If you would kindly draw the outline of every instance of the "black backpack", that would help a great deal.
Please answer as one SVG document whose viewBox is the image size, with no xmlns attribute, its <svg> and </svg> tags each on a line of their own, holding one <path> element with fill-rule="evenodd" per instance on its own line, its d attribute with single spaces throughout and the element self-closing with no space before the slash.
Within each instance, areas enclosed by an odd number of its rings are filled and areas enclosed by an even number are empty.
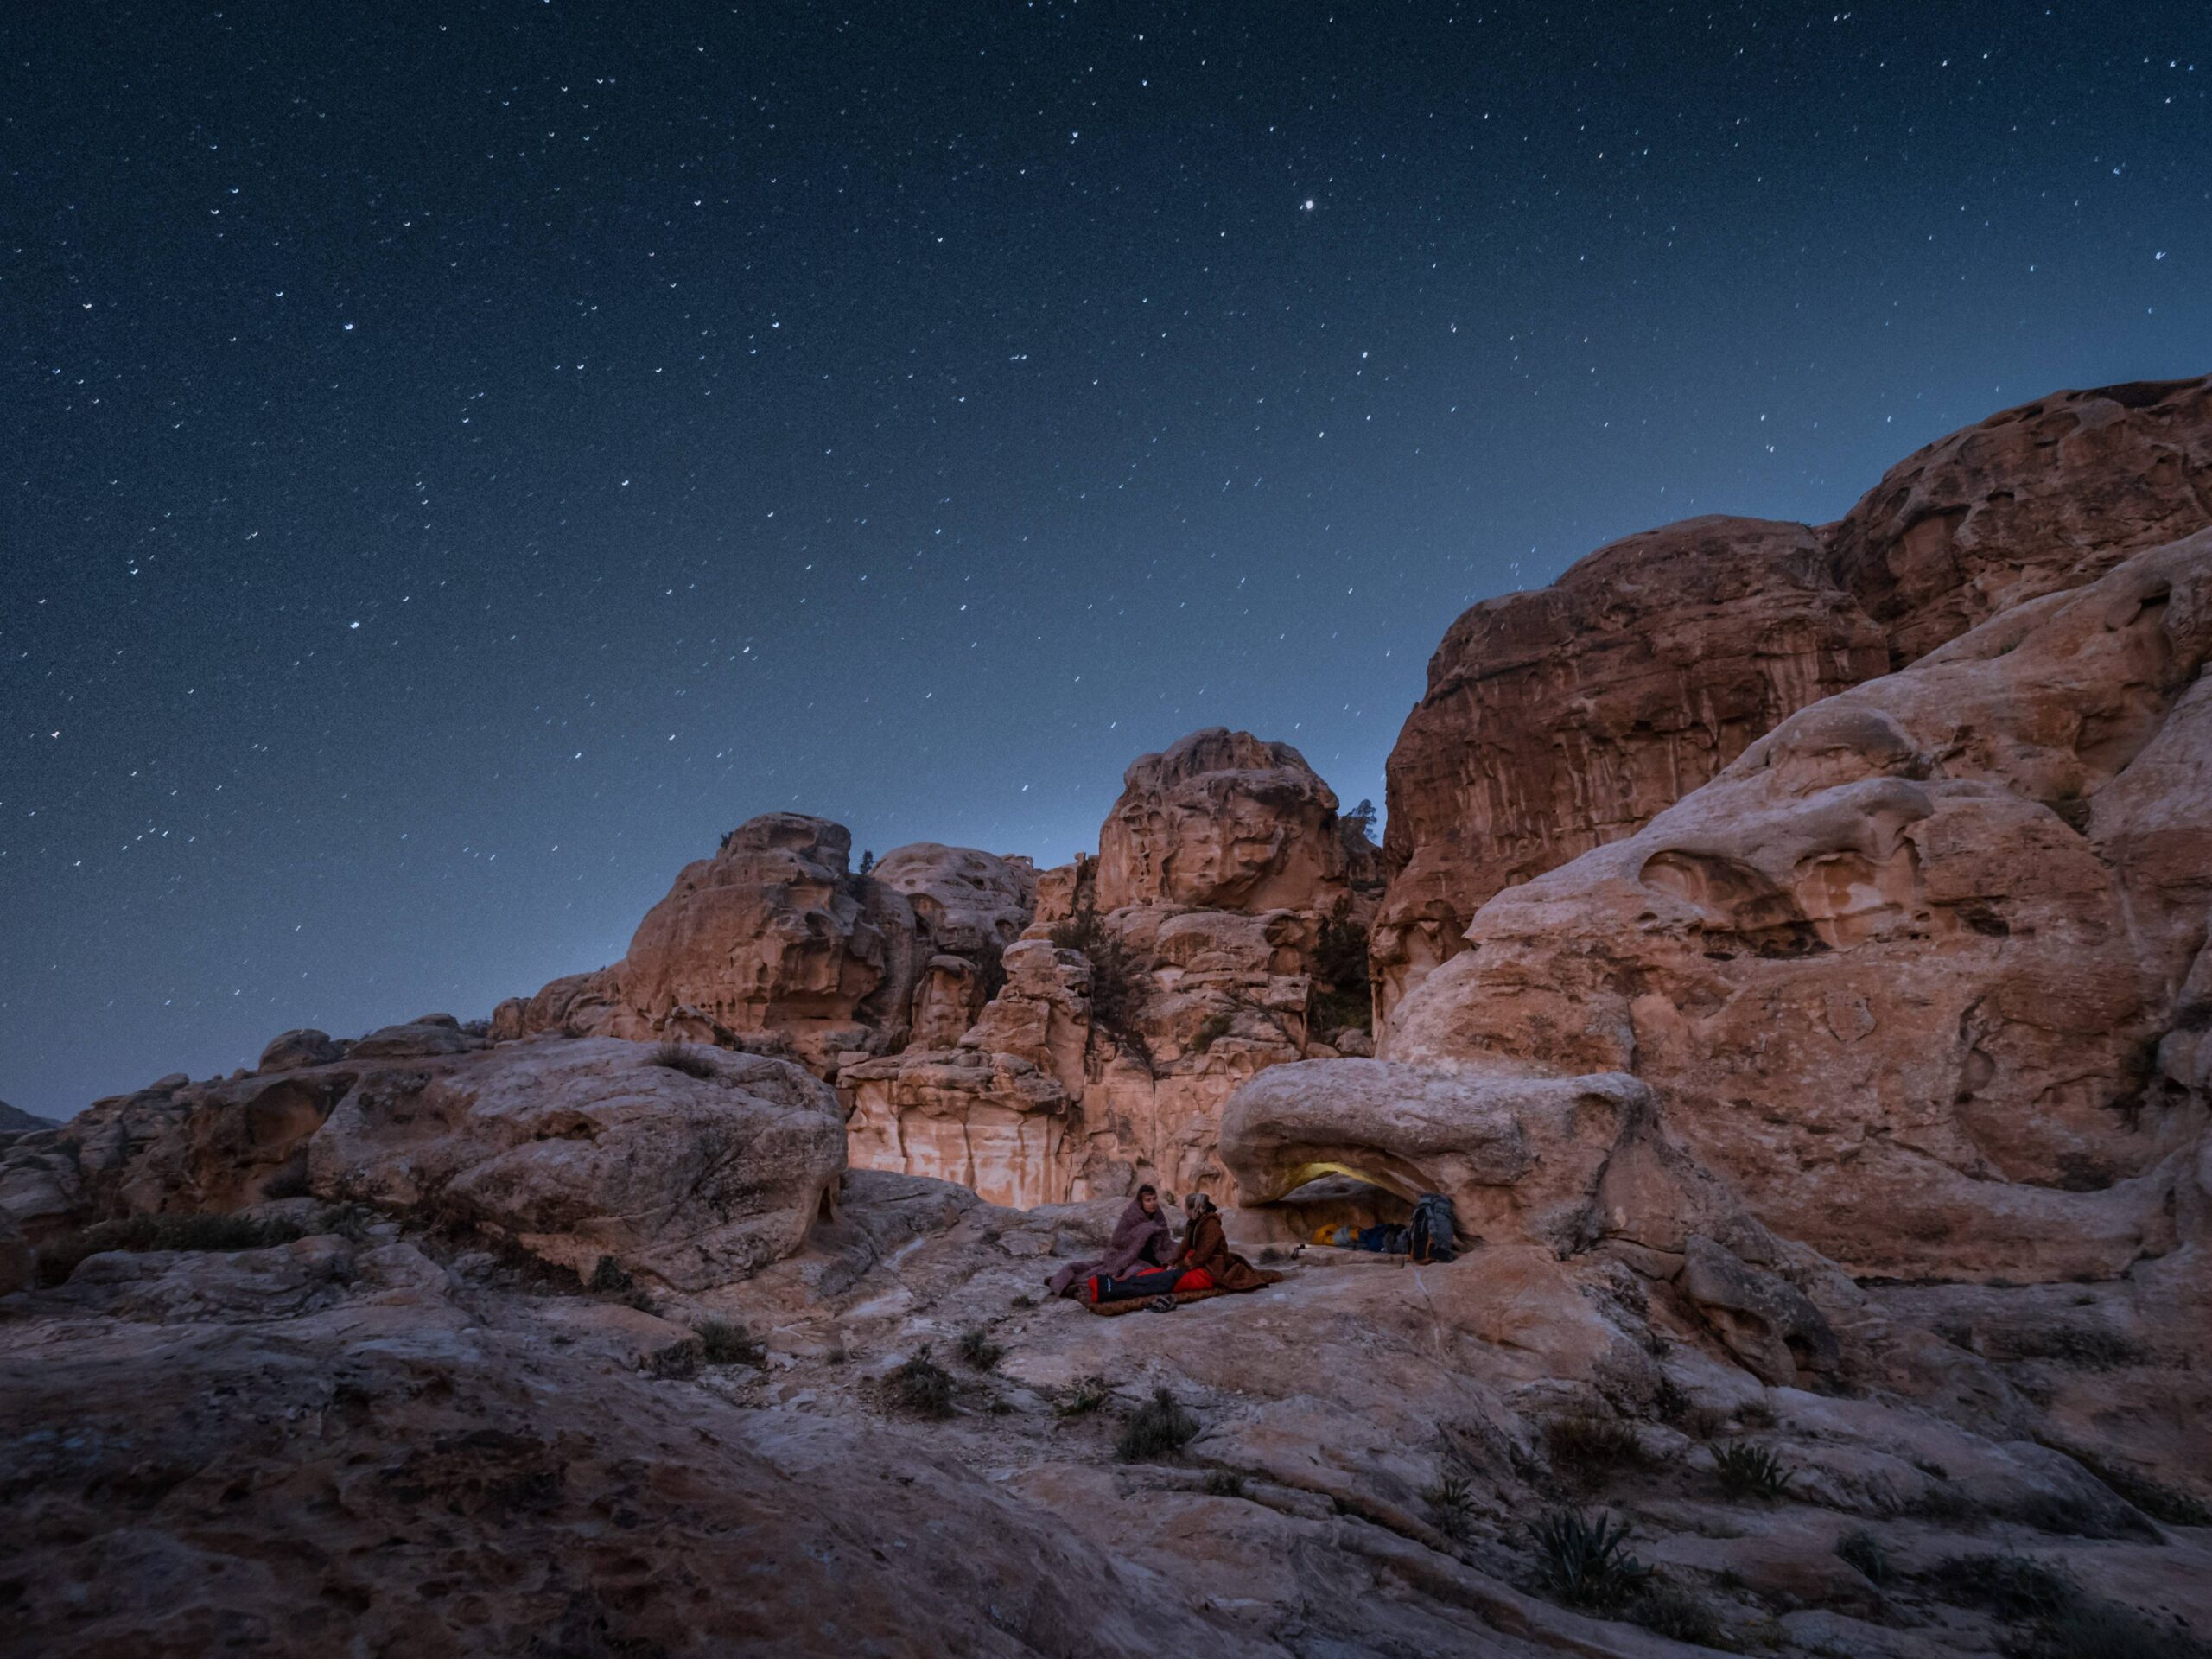
<svg viewBox="0 0 2212 1659">
<path fill-rule="evenodd" d="M 1430 1193 L 1421 1195 L 1414 1208 L 1408 1229 L 1410 1260 L 1417 1263 L 1452 1262 L 1455 1254 L 1456 1219 L 1450 1200 L 1442 1194 Z"/>
</svg>

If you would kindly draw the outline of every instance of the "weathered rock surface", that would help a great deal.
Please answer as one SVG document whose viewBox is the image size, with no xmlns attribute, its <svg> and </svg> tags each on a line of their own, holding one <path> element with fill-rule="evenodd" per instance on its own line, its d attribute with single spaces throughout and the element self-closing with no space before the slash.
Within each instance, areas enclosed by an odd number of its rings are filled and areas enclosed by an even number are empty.
<svg viewBox="0 0 2212 1659">
<path fill-rule="evenodd" d="M 1836 575 L 1890 636 L 1895 664 L 1900 667 L 2010 607 L 2094 579 L 2134 552 L 2183 538 L 2212 523 L 2212 377 L 2056 393 L 1942 438 L 1899 463 L 1830 532 Z"/>
<path fill-rule="evenodd" d="M 1430 663 L 1427 693 L 1408 719 L 1390 759 L 1385 855 L 1395 870 L 1375 931 L 1374 954 L 1385 1013 L 1434 966 L 1457 953 L 1466 922 L 1492 893 L 1633 830 L 1713 776 L 1788 714 L 1886 669 L 1886 643 L 1880 631 L 1830 576 L 1822 544 L 1804 525 L 1708 516 L 1628 538 L 1589 555 L 1548 588 L 1483 601 L 1455 621 Z"/>
<path fill-rule="evenodd" d="M 693 1290 L 740 1278 L 796 1249 L 845 1165 L 842 1111 L 828 1087 L 790 1063 L 695 1046 L 688 1052 L 702 1076 L 658 1063 L 655 1051 L 615 1039 L 581 1039 L 506 1046 L 481 1063 L 454 1069 L 420 1088 L 353 1089 L 308 1142 L 308 1174 L 318 1196 L 433 1212 L 588 1275 L 602 1255 L 632 1272 Z"/>
<path fill-rule="evenodd" d="M 2091 581 L 2133 552 L 2181 538 L 2212 523 L 2212 378 L 2056 394 L 1942 439 L 1898 465 L 1838 524 L 1822 528 L 1735 518 L 1694 518 L 1599 549 L 1545 589 L 1484 601 L 1454 622 L 1431 663 L 1427 692 L 1408 718 L 1390 761 L 1386 861 L 1394 874 L 1374 933 L 1378 1005 L 1386 1015 L 1427 973 L 1457 953 L 1473 912 L 1497 892 L 1635 831 L 1797 709 L 1916 658 L 2006 607 Z"/>
<path fill-rule="evenodd" d="M 916 1020 L 933 1036 L 964 1027 L 986 999 L 1000 950 L 1026 926 L 1036 886 L 1028 861 L 926 842 L 894 850 L 865 877 L 850 870 L 850 832 L 829 820 L 782 812 L 753 819 L 732 832 L 715 857 L 686 866 L 669 894 L 643 919 L 623 960 L 606 969 L 553 981 L 531 997 L 504 1002 L 493 1018 L 492 1036 L 504 1039 L 548 1030 L 640 1040 L 660 1038 L 791 1053 L 821 1076 L 833 1075 L 842 1055 L 877 1055 L 903 1046 Z"/>
<path fill-rule="evenodd" d="M 1217 728 L 1190 734 L 1162 753 L 1141 757 L 1126 771 L 1123 791 L 1102 827 L 1096 877 L 1096 907 L 1109 912 L 1130 906 L 1164 904 L 1236 911 L 1325 908 L 1344 887 L 1347 861 L 1333 793 L 1291 746 Z"/>
<path fill-rule="evenodd" d="M 2212 734 L 2202 668 L 2212 646 L 2212 532 L 2135 556 L 2090 586 L 2018 606 L 1912 666 L 1801 711 L 1638 834 L 1497 895 L 1473 919 L 1468 951 L 1431 975 L 1399 1010 L 1382 1044 L 1387 1058 L 1419 1064 L 1511 1063 L 1554 1072 L 1630 1071 L 1659 1090 L 1677 1133 L 1771 1224 L 1865 1274 L 2037 1280 L 2112 1276 L 2181 1243 L 2177 1192 L 2196 1183 L 2206 1109 L 2186 998 L 2212 896 Z"/>
<path fill-rule="evenodd" d="M 2158 1529 L 2078 1461 L 2029 1440 L 2001 1360 L 1959 1356 L 1974 1398 L 1834 1397 L 1758 1382 L 1665 1282 L 1645 1282 L 1607 1255 L 1500 1242 L 1415 1274 L 1382 1259 L 1309 1251 L 1268 1290 L 1156 1316 L 1103 1319 L 1035 1294 L 1057 1257 L 1096 1251 L 1116 1205 L 1009 1212 L 930 1181 L 857 1172 L 801 1250 L 747 1281 L 640 1310 L 508 1271 L 464 1241 L 374 1221 L 359 1233 L 235 1254 L 91 1256 L 66 1287 L 10 1298 L 0 1322 L 0 1445 L 9 1448 L 0 1533 L 14 1583 L 10 1638 L 39 1654 L 196 1656 L 230 1643 L 281 1655 L 723 1654 L 1318 1654 L 1365 1659 L 1415 1652 L 1656 1659 L 1707 1650 L 1557 1604 L 1523 1524 L 1565 1496 L 1634 1520 L 1634 1552 L 1664 1573 L 1669 1627 L 1793 1659 L 1833 1656 L 1841 1630 L 1918 1642 L 1921 1654 L 1986 1655 L 2024 1634 L 1938 1566 L 1959 1555 L 2027 1555 L 2171 1627 L 2212 1624 L 2212 1549 L 2202 1528 Z M 951 1366 L 949 1417 L 900 1408 L 893 1372 L 925 1346 L 943 1358 L 977 1325 L 1005 1351 L 988 1367 Z M 1731 1499 L 1714 1476 L 1715 1448 L 1751 1435 L 1793 1474 L 1778 1500 Z M 1192 1422 L 1182 1452 L 1116 1456 L 1130 1414 L 1163 1388 Z M 709 1364 L 686 1327 L 708 1314 L 742 1321 L 765 1344 L 760 1363 Z M 1637 1460 L 1589 1468 L 1554 1431 L 1599 1420 L 1634 1437 Z M 1877 1588 L 1835 1555 L 1849 1531 L 1874 1535 L 1891 1569 Z"/>
<path fill-rule="evenodd" d="M 1220 1107 L 1231 1090 L 1261 1069 L 1314 1053 L 1325 932 L 1357 926 L 1372 901 L 1352 886 L 1375 857 L 1363 836 L 1346 834 L 1328 788 L 1290 747 L 1216 728 L 1194 734 L 1129 767 L 1123 794 L 1101 830 L 1101 856 L 1042 874 L 1021 896 L 1034 910 L 1027 940 L 1004 951 L 1005 988 L 965 1026 L 953 1025 L 970 993 L 957 964 L 931 965 L 916 997 L 912 1040 L 902 1052 L 843 1065 L 837 1082 L 852 1104 L 852 1156 L 860 1166 L 968 1182 L 992 1201 L 1024 1205 L 1126 1192 L 1145 1179 L 1174 1190 L 1224 1193 L 1229 1180 L 1217 1154 Z M 1368 1015 L 1363 991 L 1335 1011 L 1329 1034 Z M 1103 960 L 1052 944 L 1078 936 Z"/>
</svg>

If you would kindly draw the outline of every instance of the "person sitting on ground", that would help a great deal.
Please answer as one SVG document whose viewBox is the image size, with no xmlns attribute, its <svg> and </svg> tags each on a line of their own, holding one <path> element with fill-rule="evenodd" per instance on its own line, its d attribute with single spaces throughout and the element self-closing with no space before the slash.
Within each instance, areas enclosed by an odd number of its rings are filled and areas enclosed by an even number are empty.
<svg viewBox="0 0 2212 1659">
<path fill-rule="evenodd" d="M 1185 1205 L 1189 1220 L 1177 1264 L 1183 1271 L 1174 1287 L 1178 1294 L 1209 1289 L 1237 1292 L 1256 1289 L 1279 1281 L 1281 1274 L 1262 1272 L 1228 1248 L 1224 1225 L 1217 1205 L 1203 1194 L 1192 1193 Z"/>
<path fill-rule="evenodd" d="M 1141 1185 L 1116 1224 L 1105 1254 L 1096 1260 L 1065 1264 L 1046 1281 L 1050 1290 L 1056 1296 L 1071 1294 L 1094 1280 L 1122 1280 L 1165 1268 L 1174 1260 L 1175 1246 L 1154 1185 Z"/>
</svg>

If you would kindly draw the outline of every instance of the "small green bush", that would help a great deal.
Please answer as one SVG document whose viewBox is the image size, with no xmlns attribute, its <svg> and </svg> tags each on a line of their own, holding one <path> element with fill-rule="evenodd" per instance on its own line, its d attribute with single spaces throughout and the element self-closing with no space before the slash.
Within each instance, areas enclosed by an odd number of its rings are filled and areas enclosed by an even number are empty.
<svg viewBox="0 0 2212 1659">
<path fill-rule="evenodd" d="M 1465 1476 L 1446 1472 L 1421 1494 L 1431 1520 L 1440 1532 L 1455 1541 L 1465 1540 L 1471 1529 L 1475 1504 L 1472 1484 Z"/>
<path fill-rule="evenodd" d="M 635 1290 L 634 1280 L 616 1258 L 610 1255 L 602 1254 L 597 1260 L 594 1270 L 586 1282 L 586 1287 L 593 1292 L 617 1294 Z"/>
<path fill-rule="evenodd" d="M 1586 1486 L 1594 1486 L 1618 1471 L 1640 1465 L 1644 1459 L 1641 1443 L 1632 1427 L 1617 1421 L 1590 1416 L 1571 1416 L 1551 1420 L 1544 1425 L 1543 1433 L 1550 1462 L 1560 1477 Z"/>
<path fill-rule="evenodd" d="M 687 1340 L 671 1344 L 650 1355 L 645 1361 L 645 1369 L 655 1380 L 684 1380 L 696 1376 L 701 1361 L 702 1346 L 697 1340 Z"/>
<path fill-rule="evenodd" d="M 1872 1581 L 1880 1585 L 1891 1577 L 1891 1569 L 1887 1553 L 1877 1537 L 1866 1529 L 1856 1529 L 1844 1535 L 1834 1546 L 1837 1556 Z"/>
<path fill-rule="evenodd" d="M 649 1064 L 675 1071 L 697 1080 L 712 1080 L 720 1074 L 714 1061 L 703 1049 L 696 1046 L 669 1041 L 658 1045 L 649 1058 Z"/>
<path fill-rule="evenodd" d="M 1735 1441 L 1714 1448 L 1715 1469 L 1724 1490 L 1732 1497 L 1776 1499 L 1786 1493 L 1795 1476 L 1770 1448 L 1744 1441 Z"/>
<path fill-rule="evenodd" d="M 1202 1055 L 1207 1053 L 1215 1042 L 1230 1032 L 1233 1025 L 1233 1018 L 1226 1013 L 1215 1013 L 1205 1017 L 1194 1033 L 1189 1048 L 1192 1053 Z"/>
<path fill-rule="evenodd" d="M 963 1363 L 978 1370 L 989 1370 L 1003 1356 L 1005 1348 L 993 1340 L 987 1327 L 977 1325 L 966 1329 L 958 1339 L 955 1351 Z"/>
<path fill-rule="evenodd" d="M 1628 1528 L 1600 1513 L 1594 1519 L 1576 1510 L 1558 1510 L 1531 1524 L 1529 1530 L 1536 1552 L 1538 1576 L 1546 1587 L 1567 1605 L 1599 1611 L 1617 1611 L 1645 1585 L 1650 1572 L 1627 1551 Z"/>
<path fill-rule="evenodd" d="M 891 1375 L 894 1395 L 900 1407 L 925 1416 L 942 1419 L 952 1415 L 954 1408 L 955 1385 L 953 1378 L 931 1358 L 930 1345 L 925 1344 Z"/>
<path fill-rule="evenodd" d="M 1209 1496 L 1243 1499 L 1247 1495 L 1246 1483 L 1243 1475 L 1236 1471 L 1218 1469 L 1209 1471 L 1203 1488 Z"/>
<path fill-rule="evenodd" d="M 1626 1610 L 1633 1622 L 1661 1636 L 1706 1648 L 1723 1648 L 1726 1634 L 1709 1607 L 1686 1589 L 1655 1573 L 1630 1599 Z"/>
<path fill-rule="evenodd" d="M 1072 1417 L 1090 1414 L 1102 1408 L 1110 1398 L 1110 1386 L 1102 1376 L 1090 1374 L 1077 1378 L 1065 1398 L 1060 1401 L 1056 1408 L 1058 1414 L 1064 1417 Z"/>
<path fill-rule="evenodd" d="M 1184 1446 L 1198 1434 L 1201 1426 L 1198 1419 L 1180 1406 L 1165 1386 L 1156 1389 L 1153 1397 L 1128 1416 L 1116 1447 L 1116 1456 L 1124 1463 L 1150 1462 L 1179 1455 Z"/>
<path fill-rule="evenodd" d="M 1936 1579 L 1938 1592 L 1951 1599 L 1981 1607 L 2006 1620 L 2051 1619 L 2069 1611 L 2080 1599 L 2077 1586 L 2063 1568 L 2022 1554 L 1986 1553 L 1948 1558 L 1937 1566 Z"/>
<path fill-rule="evenodd" d="M 766 1365 L 766 1355 L 764 1345 L 751 1336 L 745 1325 L 709 1318 L 694 1325 L 705 1363 L 716 1366 L 743 1365 L 758 1368 Z"/>
<path fill-rule="evenodd" d="M 1153 1070 L 1153 1054 L 1138 1023 L 1151 987 L 1146 966 L 1119 937 L 1109 930 L 1093 906 L 1084 905 L 1069 918 L 1051 927 L 1050 937 L 1056 948 L 1077 951 L 1084 956 L 1091 967 L 1090 1011 L 1092 1027 Z"/>
</svg>

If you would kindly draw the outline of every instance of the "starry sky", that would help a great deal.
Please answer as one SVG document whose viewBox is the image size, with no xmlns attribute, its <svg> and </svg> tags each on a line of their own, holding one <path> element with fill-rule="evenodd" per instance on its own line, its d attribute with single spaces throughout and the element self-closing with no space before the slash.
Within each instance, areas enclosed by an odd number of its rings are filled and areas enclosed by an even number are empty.
<svg viewBox="0 0 2212 1659">
<path fill-rule="evenodd" d="M 1346 801 L 1382 797 L 1382 764 L 1442 630 L 1471 601 L 1545 581 L 1605 539 L 1707 510 L 1829 520 L 1917 444 L 2047 390 L 2212 369 L 2212 8 L 2118 0 L 1971 5 L 1214 3 L 586 4 L 555 0 L 379 7 L 84 1 L 17 9 L 0 28 L 0 1098 L 52 1116 L 171 1071 L 225 1071 L 299 1024 L 346 1034 L 434 1009 L 480 1016 L 500 997 L 612 959 L 679 868 L 757 811 L 804 809 L 850 824 L 857 850 L 929 838 L 1061 861 L 1094 840 L 1127 761 L 1201 725 L 1237 725 L 1297 744 Z"/>
</svg>

